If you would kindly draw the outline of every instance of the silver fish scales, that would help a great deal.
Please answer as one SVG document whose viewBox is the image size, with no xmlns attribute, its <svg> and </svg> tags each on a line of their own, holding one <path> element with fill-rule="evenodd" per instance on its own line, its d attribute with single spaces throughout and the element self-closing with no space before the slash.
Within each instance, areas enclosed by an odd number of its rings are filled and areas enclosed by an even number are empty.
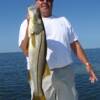
<svg viewBox="0 0 100 100">
<path fill-rule="evenodd" d="M 42 87 L 42 81 L 44 73 L 47 73 L 44 75 L 50 74 L 49 71 L 49 70 L 46 65 L 47 65 L 46 60 L 46 54 L 47 50 L 46 37 L 45 31 L 43 23 L 39 9 L 35 7 L 31 6 L 28 8 L 29 22 L 28 30 L 29 38 L 29 59 L 30 71 L 31 81 L 32 79 L 34 84 L 34 88 L 33 99 L 36 100 L 46 100 Z"/>
</svg>

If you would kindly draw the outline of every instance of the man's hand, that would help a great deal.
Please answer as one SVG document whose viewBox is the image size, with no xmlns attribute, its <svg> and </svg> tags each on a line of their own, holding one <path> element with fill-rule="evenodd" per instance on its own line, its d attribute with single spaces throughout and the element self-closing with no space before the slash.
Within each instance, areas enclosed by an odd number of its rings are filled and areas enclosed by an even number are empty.
<svg viewBox="0 0 100 100">
<path fill-rule="evenodd" d="M 98 80 L 92 68 L 92 65 L 90 63 L 86 63 L 86 68 L 89 75 L 89 80 L 92 82 L 90 83 L 94 83 Z"/>
</svg>

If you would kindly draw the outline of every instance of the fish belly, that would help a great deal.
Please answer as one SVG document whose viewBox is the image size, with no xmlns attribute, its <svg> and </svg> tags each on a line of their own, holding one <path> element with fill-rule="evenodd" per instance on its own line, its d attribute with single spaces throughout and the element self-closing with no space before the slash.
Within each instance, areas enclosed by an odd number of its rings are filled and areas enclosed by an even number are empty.
<svg viewBox="0 0 100 100">
<path fill-rule="evenodd" d="M 34 86 L 34 92 L 35 98 L 37 96 L 38 97 L 39 96 L 40 97 L 44 95 L 42 88 L 42 80 L 45 67 L 46 55 L 45 43 L 43 35 L 44 33 L 43 34 L 44 30 L 43 32 L 37 35 L 35 35 L 35 47 L 32 43 L 32 39 L 34 38 L 30 38 L 29 43 L 29 57 L 30 69 L 31 79 L 33 80 Z M 44 98 L 43 100 L 45 100 Z"/>
</svg>

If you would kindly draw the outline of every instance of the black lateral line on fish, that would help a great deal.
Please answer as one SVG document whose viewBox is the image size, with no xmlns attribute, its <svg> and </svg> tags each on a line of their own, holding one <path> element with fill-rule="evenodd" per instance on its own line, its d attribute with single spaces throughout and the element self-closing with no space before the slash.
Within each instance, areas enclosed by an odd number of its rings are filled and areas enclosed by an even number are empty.
<svg viewBox="0 0 100 100">
<path fill-rule="evenodd" d="M 40 32 L 41 38 L 41 40 L 39 49 L 38 58 L 38 62 L 39 62 L 39 58 L 40 52 L 42 45 L 42 34 Z M 38 72 L 37 75 L 37 83 L 39 83 L 38 80 Z M 37 63 L 37 73 L 38 71 L 38 65 L 39 63 Z M 39 87 L 36 88 L 38 88 L 38 92 L 39 92 Z M 40 94 L 38 94 L 38 95 L 39 95 Z"/>
</svg>

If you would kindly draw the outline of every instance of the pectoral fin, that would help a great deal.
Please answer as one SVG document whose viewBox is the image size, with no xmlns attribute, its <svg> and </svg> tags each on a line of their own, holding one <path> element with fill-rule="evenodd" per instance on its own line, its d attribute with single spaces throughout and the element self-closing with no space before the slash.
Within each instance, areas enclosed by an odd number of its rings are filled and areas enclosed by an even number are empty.
<svg viewBox="0 0 100 100">
<path fill-rule="evenodd" d="M 45 70 L 43 76 L 43 78 L 49 75 L 50 75 L 50 70 L 48 64 L 46 62 L 45 66 Z"/>
<path fill-rule="evenodd" d="M 32 44 L 34 48 L 36 43 L 35 40 L 35 34 L 32 34 L 31 38 L 32 36 Z"/>
<path fill-rule="evenodd" d="M 45 96 L 34 96 L 33 94 L 33 99 L 36 100 L 46 100 Z"/>
</svg>

